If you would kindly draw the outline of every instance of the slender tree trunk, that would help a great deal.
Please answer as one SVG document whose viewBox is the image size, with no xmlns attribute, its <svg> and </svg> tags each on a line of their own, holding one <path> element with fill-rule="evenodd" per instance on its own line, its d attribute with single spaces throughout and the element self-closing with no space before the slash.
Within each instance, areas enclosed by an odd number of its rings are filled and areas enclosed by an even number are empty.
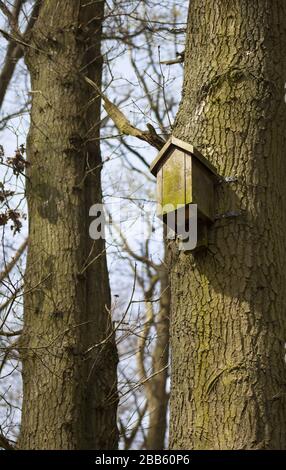
<svg viewBox="0 0 286 470">
<path fill-rule="evenodd" d="M 286 253 L 285 249 L 286 197 L 286 161 L 285 154 L 286 132 L 286 106 L 284 100 L 284 85 L 286 77 L 286 3 L 282 0 L 223 0 L 219 2 L 191 0 L 186 45 L 184 91 L 174 130 L 175 136 L 192 143 L 215 165 L 221 176 L 233 178 L 233 182 L 223 182 L 217 186 L 216 207 L 218 218 L 209 230 L 209 248 L 186 255 L 178 251 L 174 242 L 172 249 L 171 287 L 172 303 L 172 378 L 170 447 L 182 449 L 286 449 L 285 359 L 285 317 Z"/>
<path fill-rule="evenodd" d="M 101 27 L 104 5 L 103 1 L 89 2 L 78 0 L 69 1 L 44 0 L 26 57 L 31 76 L 33 97 L 30 129 L 27 146 L 29 165 L 27 188 L 29 215 L 29 241 L 25 290 L 24 329 L 20 344 L 23 363 L 24 399 L 19 447 L 25 449 L 111 449 L 117 447 L 116 411 L 117 407 L 117 381 L 116 376 L 117 356 L 110 313 L 110 296 L 104 240 L 92 241 L 88 234 L 89 219 L 88 212 L 91 205 L 101 201 L 100 169 L 101 165 L 99 142 L 100 100 L 93 96 L 83 78 L 86 74 L 100 86 L 102 63 L 100 51 Z M 87 352 L 92 345 L 97 346 Z"/>
<path fill-rule="evenodd" d="M 149 450 L 161 450 L 165 448 L 167 431 L 167 418 L 169 394 L 167 390 L 169 351 L 169 329 L 170 307 L 170 291 L 169 287 L 167 251 L 166 252 L 164 262 L 159 270 L 160 282 L 160 308 L 158 313 L 155 317 L 156 325 L 156 341 L 152 357 L 152 370 L 154 375 L 150 382 L 150 388 L 148 396 L 148 409 L 149 421 L 148 430 L 146 438 L 146 448 Z"/>
</svg>

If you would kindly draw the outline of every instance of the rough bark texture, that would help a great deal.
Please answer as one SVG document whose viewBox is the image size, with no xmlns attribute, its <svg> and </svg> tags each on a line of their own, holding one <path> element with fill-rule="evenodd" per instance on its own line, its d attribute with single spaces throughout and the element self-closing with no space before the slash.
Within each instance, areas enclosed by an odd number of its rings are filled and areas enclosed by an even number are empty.
<svg viewBox="0 0 286 470">
<path fill-rule="evenodd" d="M 232 183 L 222 182 L 216 190 L 216 211 L 218 215 L 242 212 L 236 217 L 219 217 L 209 230 L 209 244 L 207 249 L 190 254 L 179 253 L 175 242 L 172 247 L 171 290 L 172 300 L 172 378 L 170 447 L 181 449 L 286 449 L 285 362 L 285 313 L 286 257 L 285 253 L 286 177 L 286 106 L 284 100 L 284 85 L 286 77 L 286 6 L 284 0 L 223 0 L 219 2 L 192 0 L 190 4 L 185 59 L 185 73 L 183 97 L 175 124 L 174 135 L 195 145 L 215 166 L 222 176 L 238 178 Z"/>
<path fill-rule="evenodd" d="M 25 449 L 109 449 L 117 447 L 116 411 L 117 407 L 117 383 L 116 374 L 117 356 L 110 315 L 110 297 L 104 240 L 92 242 L 88 233 L 89 219 L 88 212 L 91 205 L 101 201 L 100 173 L 101 163 L 99 144 L 100 98 L 95 99 L 90 87 L 83 78 L 85 74 L 100 86 L 102 62 L 100 50 L 101 23 L 104 5 L 103 1 L 89 2 L 78 0 L 69 1 L 45 0 L 42 4 L 26 59 L 31 74 L 33 103 L 27 149 L 30 164 L 28 173 L 27 192 L 29 212 L 29 241 L 25 291 L 24 330 L 20 345 L 23 362 L 24 399 L 19 447 Z M 103 342 L 87 354 L 89 346 Z"/>
</svg>

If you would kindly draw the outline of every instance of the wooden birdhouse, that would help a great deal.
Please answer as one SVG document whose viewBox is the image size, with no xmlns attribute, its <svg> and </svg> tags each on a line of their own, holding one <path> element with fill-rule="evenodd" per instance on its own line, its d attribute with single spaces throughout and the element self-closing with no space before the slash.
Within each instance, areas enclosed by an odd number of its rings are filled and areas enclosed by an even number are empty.
<svg viewBox="0 0 286 470">
<path fill-rule="evenodd" d="M 176 212 L 178 208 L 185 210 L 186 219 L 188 216 L 188 208 L 190 204 L 197 204 L 198 219 L 208 224 L 214 220 L 214 186 L 218 176 L 215 169 L 205 157 L 195 148 L 190 144 L 183 141 L 172 136 L 166 143 L 157 156 L 151 165 L 150 170 L 157 178 L 157 215 L 165 221 L 167 220 L 166 215 L 171 212 Z"/>
</svg>

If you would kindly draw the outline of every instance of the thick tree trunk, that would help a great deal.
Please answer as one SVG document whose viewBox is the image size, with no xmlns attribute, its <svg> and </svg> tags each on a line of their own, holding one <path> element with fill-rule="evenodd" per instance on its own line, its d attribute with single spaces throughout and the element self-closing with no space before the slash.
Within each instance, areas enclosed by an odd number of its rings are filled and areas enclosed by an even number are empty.
<svg viewBox="0 0 286 470">
<path fill-rule="evenodd" d="M 185 59 L 184 93 L 174 129 L 175 136 L 194 144 L 215 166 L 222 176 L 234 178 L 234 182 L 223 182 L 217 186 L 216 207 L 218 218 L 209 230 L 209 244 L 207 249 L 187 254 L 178 251 L 174 242 L 172 249 L 171 285 L 172 305 L 172 379 L 170 447 L 182 449 L 286 449 L 286 413 L 285 392 L 286 374 L 284 356 L 286 318 L 285 314 L 286 256 L 285 246 L 286 200 L 286 160 L 285 155 L 286 133 L 286 106 L 284 100 L 284 85 L 286 77 L 286 6 L 284 0 L 235 0 L 215 2 L 211 0 L 192 0 L 190 4 Z"/>
<path fill-rule="evenodd" d="M 101 26 L 104 2 L 44 0 L 26 59 L 31 74 L 33 103 L 27 149 L 30 164 L 28 173 L 27 192 L 29 212 L 29 244 L 26 275 L 24 325 L 20 346 L 23 362 L 24 399 L 19 447 L 25 449 L 98 449 L 117 448 L 116 410 L 117 406 L 117 381 L 116 376 L 117 356 L 110 313 L 110 296 L 104 240 L 93 242 L 88 235 L 89 218 L 88 212 L 91 205 L 101 201 L 99 136 L 100 100 L 92 96 L 90 87 L 85 84 L 83 77 L 87 75 L 100 86 L 102 63 L 100 51 Z M 100 342 L 89 354 L 86 349 Z"/>
</svg>

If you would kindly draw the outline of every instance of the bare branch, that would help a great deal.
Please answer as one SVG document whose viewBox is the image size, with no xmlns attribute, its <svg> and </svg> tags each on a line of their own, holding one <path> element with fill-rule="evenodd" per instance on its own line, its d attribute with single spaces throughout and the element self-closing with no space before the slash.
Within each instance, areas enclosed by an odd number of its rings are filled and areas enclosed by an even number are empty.
<svg viewBox="0 0 286 470">
<path fill-rule="evenodd" d="M 2 105 L 5 97 L 5 95 L 8 87 L 19 59 L 21 59 L 23 55 L 24 47 L 28 45 L 26 42 L 28 39 L 29 34 L 37 18 L 42 0 L 36 0 L 35 4 L 32 11 L 25 31 L 21 38 L 12 35 L 5 31 L 1 30 L 0 29 L 0 33 L 9 41 L 3 66 L 0 75 L 0 109 Z M 4 3 L 1 1 L 0 6 Z"/>
<path fill-rule="evenodd" d="M 22 330 L 18 330 L 13 332 L 14 331 L 9 332 L 5 331 L 0 331 L 0 336 L 8 337 L 19 336 L 22 332 Z"/>
<path fill-rule="evenodd" d="M 2 272 L 0 272 L 0 283 L 7 277 L 18 261 L 24 252 L 27 246 L 27 239 L 26 239 L 19 248 L 16 252 L 14 256 L 6 266 Z"/>
<path fill-rule="evenodd" d="M 152 146 L 159 150 L 162 148 L 166 141 L 160 137 L 156 132 L 154 128 L 151 124 L 147 124 L 148 131 L 143 131 L 133 126 L 130 122 L 125 116 L 119 109 L 119 108 L 110 101 L 105 94 L 103 94 L 96 84 L 92 80 L 85 76 L 85 79 L 97 92 L 102 98 L 104 102 L 104 108 L 109 116 L 112 120 L 118 129 L 122 134 L 127 135 L 133 136 L 148 143 Z"/>
<path fill-rule="evenodd" d="M 185 62 L 184 61 L 185 52 L 184 51 L 180 53 L 177 53 L 177 57 L 176 58 L 164 61 L 160 61 L 160 64 L 171 65 L 181 63 Z"/>
<path fill-rule="evenodd" d="M 15 448 L 7 438 L 1 433 L 0 434 L 0 447 L 6 450 L 15 450 Z"/>
<path fill-rule="evenodd" d="M 17 19 L 5 4 L 2 0 L 0 0 L 0 9 L 6 17 L 12 30 L 14 33 L 18 33 L 19 31 L 18 26 Z"/>
</svg>

